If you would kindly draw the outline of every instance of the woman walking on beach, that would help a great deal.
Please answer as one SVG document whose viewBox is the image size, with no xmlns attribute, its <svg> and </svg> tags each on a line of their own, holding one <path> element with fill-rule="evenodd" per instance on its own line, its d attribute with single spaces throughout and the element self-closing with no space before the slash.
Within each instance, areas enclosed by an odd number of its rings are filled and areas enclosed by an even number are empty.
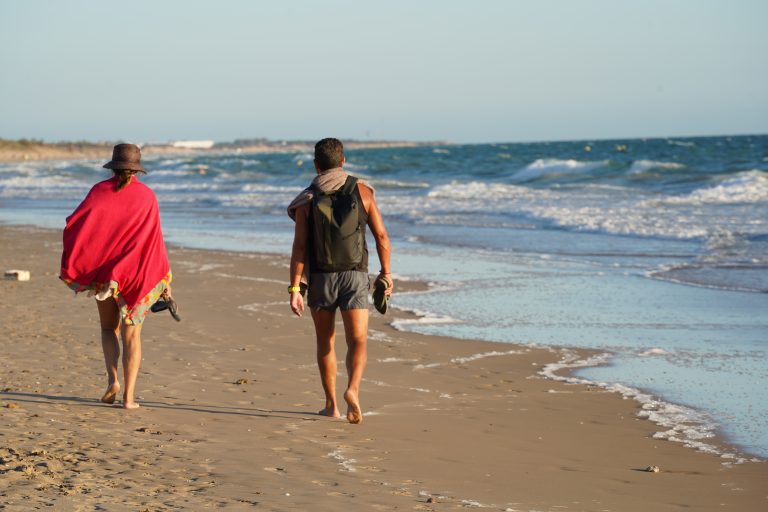
<svg viewBox="0 0 768 512">
<path fill-rule="evenodd" d="M 141 155 L 139 147 L 132 144 L 120 144 L 114 147 L 112 160 L 102 167 L 113 170 L 114 176 L 95 185 L 83 201 L 68 218 L 63 235 L 63 249 L 60 278 L 75 292 L 88 292 L 88 296 L 95 296 L 101 325 L 101 339 L 108 379 L 107 388 L 101 399 L 104 403 L 113 404 L 120 389 L 118 378 L 118 360 L 120 356 L 118 333 L 122 336 L 123 350 L 122 359 L 124 376 L 123 409 L 134 409 L 140 406 L 134 401 L 135 385 L 141 361 L 141 332 L 142 322 L 152 306 L 161 296 L 170 297 L 170 283 L 172 278 L 160 224 L 159 208 L 154 192 L 138 180 L 137 173 L 146 173 L 140 161 Z"/>
</svg>

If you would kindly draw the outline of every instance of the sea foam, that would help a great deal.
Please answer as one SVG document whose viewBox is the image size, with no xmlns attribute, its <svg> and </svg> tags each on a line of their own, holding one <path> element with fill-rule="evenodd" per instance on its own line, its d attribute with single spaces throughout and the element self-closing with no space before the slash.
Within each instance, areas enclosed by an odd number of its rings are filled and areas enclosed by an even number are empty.
<svg viewBox="0 0 768 512">
<path fill-rule="evenodd" d="M 475 354 L 469 356 L 452 358 L 450 363 L 459 364 L 463 364 L 485 358 L 491 357 L 495 357 L 511 355 L 518 355 L 523 354 L 528 352 L 528 350 L 510 350 L 506 351 L 493 351 Z"/>
<path fill-rule="evenodd" d="M 749 170 L 727 178 L 715 186 L 695 190 L 687 195 L 670 197 L 663 201 L 670 204 L 688 204 L 692 205 L 711 204 L 754 203 L 768 201 L 768 173 L 758 170 Z"/>
<path fill-rule="evenodd" d="M 414 314 L 418 316 L 417 318 L 401 319 L 396 319 L 390 325 L 397 330 L 402 331 L 408 331 L 410 326 L 421 324 L 443 324 L 460 323 L 460 321 L 449 316 L 436 314 L 415 309 L 397 308 Z"/>
<path fill-rule="evenodd" d="M 687 407 L 664 401 L 648 393 L 617 383 L 591 381 L 580 377 L 559 375 L 559 371 L 608 364 L 612 356 L 607 352 L 581 359 L 573 350 L 561 349 L 562 359 L 556 363 L 547 364 L 539 373 L 546 378 L 567 383 L 595 386 L 610 392 L 617 392 L 627 399 L 632 399 L 640 403 L 641 408 L 637 416 L 651 421 L 664 429 L 655 433 L 654 438 L 677 442 L 706 453 L 715 454 L 737 463 L 745 463 L 748 459 L 736 453 L 727 451 L 711 443 L 702 440 L 714 438 L 718 425 L 710 416 Z"/>
</svg>

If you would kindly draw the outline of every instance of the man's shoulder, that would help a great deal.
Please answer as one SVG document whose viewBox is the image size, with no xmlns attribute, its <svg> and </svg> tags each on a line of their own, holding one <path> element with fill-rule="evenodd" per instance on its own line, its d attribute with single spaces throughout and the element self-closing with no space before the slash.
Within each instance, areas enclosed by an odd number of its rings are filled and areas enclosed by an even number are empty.
<svg viewBox="0 0 768 512">
<path fill-rule="evenodd" d="M 366 183 L 362 181 L 358 181 L 357 186 L 358 191 L 362 200 L 367 211 L 370 209 L 370 205 L 375 203 L 375 196 L 372 188 Z"/>
<path fill-rule="evenodd" d="M 372 187 L 367 183 L 359 179 L 357 183 L 357 188 L 361 195 L 369 197 L 373 199 L 374 197 L 374 192 Z"/>
</svg>

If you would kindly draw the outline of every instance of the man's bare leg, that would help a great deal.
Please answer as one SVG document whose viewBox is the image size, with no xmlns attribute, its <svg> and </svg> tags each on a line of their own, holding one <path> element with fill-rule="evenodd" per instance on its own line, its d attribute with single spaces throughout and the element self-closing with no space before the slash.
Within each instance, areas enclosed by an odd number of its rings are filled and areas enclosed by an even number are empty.
<svg viewBox="0 0 768 512">
<path fill-rule="evenodd" d="M 118 362 L 120 354 L 120 349 L 118 339 L 118 332 L 120 324 L 120 315 L 118 305 L 113 297 L 103 301 L 96 301 L 98 309 L 101 327 L 101 340 L 108 380 L 107 388 L 101 399 L 102 403 L 113 404 L 120 389 L 120 385 L 118 379 Z"/>
<path fill-rule="evenodd" d="M 348 405 L 347 418 L 350 423 L 356 424 L 362 422 L 363 416 L 359 399 L 360 386 L 367 359 L 368 309 L 352 309 L 341 312 L 345 330 L 345 336 L 347 344 L 346 366 L 348 375 L 348 386 L 344 394 L 344 398 Z"/>
<path fill-rule="evenodd" d="M 319 309 L 312 309 L 311 312 L 315 327 L 317 350 L 317 362 L 326 399 L 325 408 L 318 412 L 322 415 L 332 417 L 341 417 L 337 404 L 335 385 L 336 387 L 337 364 L 334 346 L 335 340 L 335 311 Z"/>
<path fill-rule="evenodd" d="M 135 409 L 140 406 L 134 399 L 135 387 L 141 361 L 141 341 L 140 337 L 142 324 L 132 325 L 124 325 L 122 329 L 123 347 L 123 358 L 122 358 L 124 374 L 125 388 L 123 395 L 123 408 L 128 409 Z"/>
</svg>

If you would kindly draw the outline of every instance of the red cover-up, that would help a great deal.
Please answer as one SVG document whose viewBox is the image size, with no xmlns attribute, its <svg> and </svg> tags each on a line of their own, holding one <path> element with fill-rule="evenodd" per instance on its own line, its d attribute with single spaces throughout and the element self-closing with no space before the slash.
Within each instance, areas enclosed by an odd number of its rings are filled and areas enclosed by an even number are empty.
<svg viewBox="0 0 768 512">
<path fill-rule="evenodd" d="M 134 176 L 129 184 L 117 191 L 118 178 L 114 177 L 96 184 L 83 201 L 67 219 L 63 235 L 63 249 L 60 278 L 76 291 L 96 290 L 101 291 L 112 287 L 117 289 L 118 299 L 129 311 L 141 303 L 162 280 L 170 281 L 170 268 L 160 224 L 159 208 L 154 192 Z"/>
</svg>

